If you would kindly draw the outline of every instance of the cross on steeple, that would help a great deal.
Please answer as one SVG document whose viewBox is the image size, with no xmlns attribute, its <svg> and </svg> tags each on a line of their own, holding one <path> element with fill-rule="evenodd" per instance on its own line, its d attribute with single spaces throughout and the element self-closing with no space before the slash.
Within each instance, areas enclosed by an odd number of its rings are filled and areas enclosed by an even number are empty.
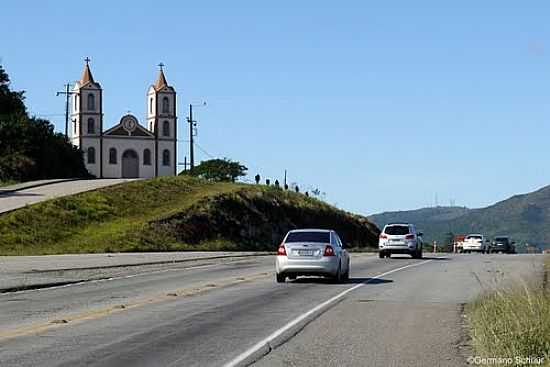
<svg viewBox="0 0 550 367">
<path fill-rule="evenodd" d="M 158 64 L 159 67 L 161 71 L 163 71 L 163 67 L 166 65 L 162 63 L 162 62 Z"/>
<path fill-rule="evenodd" d="M 86 57 L 84 60 L 86 63 L 87 66 L 91 60 L 89 57 Z"/>
</svg>

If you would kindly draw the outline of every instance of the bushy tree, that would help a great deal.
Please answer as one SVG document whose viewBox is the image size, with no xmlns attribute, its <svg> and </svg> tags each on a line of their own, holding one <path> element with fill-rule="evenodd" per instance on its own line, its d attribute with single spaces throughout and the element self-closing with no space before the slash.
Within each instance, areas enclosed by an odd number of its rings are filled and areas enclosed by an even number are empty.
<svg viewBox="0 0 550 367">
<path fill-rule="evenodd" d="M 24 103 L 24 92 L 14 92 L 9 89 L 9 77 L 0 65 L 0 180 L 19 180 L 17 181 L 51 178 L 85 177 L 89 176 L 84 164 L 82 152 L 72 145 L 63 134 L 55 133 L 54 127 L 49 121 L 28 116 Z"/>
<path fill-rule="evenodd" d="M 238 178 L 246 175 L 247 167 L 236 161 L 232 161 L 229 159 L 226 158 L 222 159 L 213 159 L 201 162 L 198 166 L 194 167 L 191 173 L 195 176 L 214 181 L 227 181 L 234 182 Z"/>
<path fill-rule="evenodd" d="M 14 114 L 21 115 L 26 115 L 26 109 L 24 103 L 24 92 L 22 91 L 17 92 L 11 90 L 9 86 L 10 82 L 9 76 L 0 64 L 0 119 L 3 119 L 10 115 Z"/>
</svg>

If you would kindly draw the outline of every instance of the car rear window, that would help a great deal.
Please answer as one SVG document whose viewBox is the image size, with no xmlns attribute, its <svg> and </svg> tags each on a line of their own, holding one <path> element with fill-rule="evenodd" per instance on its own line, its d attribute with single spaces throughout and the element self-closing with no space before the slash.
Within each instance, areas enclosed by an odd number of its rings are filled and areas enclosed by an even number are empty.
<svg viewBox="0 0 550 367">
<path fill-rule="evenodd" d="M 497 237 L 495 240 L 495 242 L 500 243 L 508 243 L 508 238 L 504 237 Z"/>
<path fill-rule="evenodd" d="M 311 242 L 326 243 L 330 243 L 330 232 L 317 232 L 311 231 L 313 232 L 290 232 L 287 237 L 285 243 L 300 242 Z"/>
<path fill-rule="evenodd" d="M 481 240 L 482 238 L 482 236 L 472 235 L 474 236 L 467 236 L 466 239 L 474 239 L 479 240 L 477 239 Z"/>
<path fill-rule="evenodd" d="M 408 226 L 400 225 L 393 225 L 391 226 L 387 226 L 384 232 L 385 234 L 392 235 L 404 235 L 409 234 L 409 228 Z"/>
</svg>

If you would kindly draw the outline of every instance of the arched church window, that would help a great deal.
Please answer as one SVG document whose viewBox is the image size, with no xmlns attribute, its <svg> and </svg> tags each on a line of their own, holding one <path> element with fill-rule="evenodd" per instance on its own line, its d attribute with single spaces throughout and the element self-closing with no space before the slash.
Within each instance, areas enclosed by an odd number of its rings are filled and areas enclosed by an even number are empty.
<svg viewBox="0 0 550 367">
<path fill-rule="evenodd" d="M 169 113 L 169 101 L 168 97 L 163 97 L 162 104 L 162 112 L 165 113 Z"/>
<path fill-rule="evenodd" d="M 163 128 L 162 132 L 163 136 L 170 136 L 170 125 L 169 121 L 164 121 L 163 124 Z"/>
<path fill-rule="evenodd" d="M 94 134 L 95 132 L 95 125 L 94 120 L 93 118 L 89 118 L 87 122 L 87 130 L 89 134 Z"/>
<path fill-rule="evenodd" d="M 78 96 L 76 93 L 74 96 L 74 110 L 77 111 L 78 109 L 77 105 L 78 103 Z"/>
<path fill-rule="evenodd" d="M 150 114 L 153 114 L 153 98 L 150 98 Z"/>
<path fill-rule="evenodd" d="M 149 149 L 145 149 L 143 155 L 143 164 L 146 165 L 151 165 L 151 151 Z"/>
<path fill-rule="evenodd" d="M 112 164 L 117 164 L 117 150 L 114 148 L 110 148 L 109 151 L 109 163 Z"/>
<path fill-rule="evenodd" d="M 170 164 L 170 154 L 169 150 L 165 149 L 163 152 L 163 157 L 162 161 L 164 166 L 169 166 Z"/>
<path fill-rule="evenodd" d="M 88 164 L 95 164 L 96 161 L 95 156 L 95 148 L 93 147 L 89 147 L 87 150 L 87 160 Z"/>
<path fill-rule="evenodd" d="M 95 95 L 91 93 L 89 95 L 88 93 L 87 102 L 88 110 L 95 110 Z"/>
</svg>

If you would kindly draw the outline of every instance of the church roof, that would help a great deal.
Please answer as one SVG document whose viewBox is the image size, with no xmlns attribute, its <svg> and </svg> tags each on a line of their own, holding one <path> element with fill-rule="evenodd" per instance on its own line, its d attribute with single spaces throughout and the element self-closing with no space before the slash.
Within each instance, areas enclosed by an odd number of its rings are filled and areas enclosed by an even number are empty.
<svg viewBox="0 0 550 367">
<path fill-rule="evenodd" d="M 83 85 L 89 83 L 87 82 L 95 83 L 88 63 L 86 63 L 80 80 L 80 84 Z"/>
<path fill-rule="evenodd" d="M 160 69 L 158 77 L 154 85 L 155 90 L 158 91 L 165 87 L 168 87 L 168 84 L 165 77 L 164 73 L 162 69 Z"/>
</svg>

